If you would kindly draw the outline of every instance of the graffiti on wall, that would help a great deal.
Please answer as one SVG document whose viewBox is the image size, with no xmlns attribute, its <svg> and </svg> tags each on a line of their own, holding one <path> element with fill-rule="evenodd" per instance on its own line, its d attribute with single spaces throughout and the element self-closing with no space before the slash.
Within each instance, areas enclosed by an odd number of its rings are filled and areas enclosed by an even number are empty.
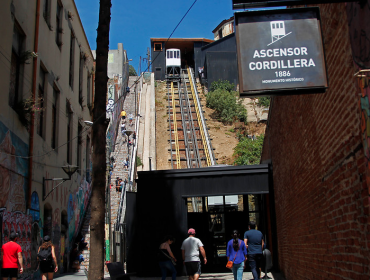
<svg viewBox="0 0 370 280">
<path fill-rule="evenodd" d="M 22 157 L 28 157 L 28 145 L 23 142 L 19 137 L 12 132 L 0 121 L 0 194 L 1 192 L 0 201 L 0 208 L 5 208 L 9 211 L 19 211 L 25 213 L 26 211 L 26 201 L 28 169 L 28 160 Z"/>
<path fill-rule="evenodd" d="M 73 194 L 69 195 L 67 212 L 68 218 L 68 241 L 72 244 L 73 238 L 77 236 L 79 228 L 87 208 L 91 191 L 91 186 L 86 180 L 82 180 L 79 189 Z"/>
<path fill-rule="evenodd" d="M 347 3 L 346 6 L 349 30 L 349 34 L 353 60 L 358 71 L 370 68 L 370 0 L 367 1 L 355 2 Z M 361 130 L 365 155 L 370 162 L 370 94 L 369 79 L 364 79 L 359 79 L 359 86 L 361 90 L 361 96 L 359 104 L 361 111 Z"/>
</svg>

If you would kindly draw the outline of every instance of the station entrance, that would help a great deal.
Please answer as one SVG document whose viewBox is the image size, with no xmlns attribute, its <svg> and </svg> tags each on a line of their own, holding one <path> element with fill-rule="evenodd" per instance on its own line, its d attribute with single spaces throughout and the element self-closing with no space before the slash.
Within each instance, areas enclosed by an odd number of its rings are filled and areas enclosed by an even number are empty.
<svg viewBox="0 0 370 280">
<path fill-rule="evenodd" d="M 126 212 L 124 224 L 120 226 L 126 230 L 122 234 L 126 237 L 124 255 L 128 273 L 136 273 L 141 277 L 150 277 L 160 275 L 160 270 L 156 260 L 159 246 L 166 235 L 172 235 L 176 240 L 171 246 L 173 253 L 178 261 L 176 267 L 178 275 L 183 275 L 183 270 L 181 251 L 181 244 L 187 237 L 188 228 L 195 228 L 196 236 L 203 242 L 207 257 L 207 265 L 202 265 L 202 272 L 228 272 L 226 266 L 226 246 L 234 229 L 238 230 L 242 239 L 250 221 L 255 221 L 259 229 L 269 240 L 271 225 L 271 214 L 274 207 L 270 205 L 269 193 L 272 168 L 267 164 L 250 166 L 230 166 L 169 170 L 147 171 L 138 172 L 137 187 L 137 192 L 126 193 Z M 145 255 L 151 262 L 143 262 L 141 256 Z"/>
<path fill-rule="evenodd" d="M 231 237 L 232 230 L 238 230 L 240 235 L 240 239 L 244 240 L 244 232 L 248 230 L 248 225 L 249 221 L 254 221 L 261 232 L 266 232 L 264 210 L 264 196 L 257 194 L 250 194 L 246 195 L 213 196 L 199 197 L 189 197 L 184 199 L 187 205 L 187 218 L 188 228 L 194 228 L 196 231 L 196 235 L 203 243 L 206 250 L 208 264 L 202 267 L 203 272 L 224 272 L 227 260 L 226 255 L 226 250 L 227 244 Z"/>
</svg>

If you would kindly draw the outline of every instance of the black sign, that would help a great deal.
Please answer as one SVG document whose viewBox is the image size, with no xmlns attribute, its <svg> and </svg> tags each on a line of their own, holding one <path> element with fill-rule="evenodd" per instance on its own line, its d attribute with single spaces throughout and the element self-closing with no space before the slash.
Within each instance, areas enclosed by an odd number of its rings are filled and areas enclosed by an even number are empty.
<svg viewBox="0 0 370 280">
<path fill-rule="evenodd" d="M 245 95 L 280 94 L 296 94 L 309 91 L 313 93 L 324 92 L 328 85 L 325 64 L 325 58 L 323 48 L 319 12 L 319 7 L 303 8 L 235 13 L 235 19 L 240 89 L 240 93 Z"/>
<path fill-rule="evenodd" d="M 360 0 L 248 0 L 232 0 L 233 9 L 242 9 L 258 7 L 268 7 L 287 6 L 298 5 L 319 4 L 335 3 L 342 2 L 352 2 L 356 1 L 358 2 Z"/>
</svg>

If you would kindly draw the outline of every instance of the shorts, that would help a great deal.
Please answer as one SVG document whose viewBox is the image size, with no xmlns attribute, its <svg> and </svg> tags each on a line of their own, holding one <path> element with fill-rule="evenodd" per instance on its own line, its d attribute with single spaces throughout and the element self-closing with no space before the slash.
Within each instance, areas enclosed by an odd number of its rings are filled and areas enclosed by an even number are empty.
<svg viewBox="0 0 370 280">
<path fill-rule="evenodd" d="M 201 262 L 199 261 L 194 261 L 192 262 L 185 262 L 186 271 L 188 276 L 191 276 L 197 274 L 201 275 Z"/>
<path fill-rule="evenodd" d="M 51 262 L 47 261 L 45 262 L 40 262 L 39 268 L 42 274 L 43 273 L 49 273 L 54 272 L 54 270 L 55 268 L 53 263 Z"/>
<path fill-rule="evenodd" d="M 17 278 L 18 276 L 18 268 L 2 268 L 1 273 L 3 278 L 9 278 L 7 277 L 13 278 Z"/>
</svg>

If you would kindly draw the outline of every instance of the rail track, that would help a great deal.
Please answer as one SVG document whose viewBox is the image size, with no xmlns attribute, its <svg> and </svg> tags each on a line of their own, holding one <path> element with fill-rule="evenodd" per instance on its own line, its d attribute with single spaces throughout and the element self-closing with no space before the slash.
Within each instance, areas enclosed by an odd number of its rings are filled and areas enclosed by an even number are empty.
<svg viewBox="0 0 370 280">
<path fill-rule="evenodd" d="M 192 69 L 188 68 L 181 70 L 181 80 L 167 80 L 168 113 L 169 117 L 170 145 L 170 159 L 172 169 L 198 168 L 215 165 L 215 160 L 213 151 L 198 94 Z"/>
</svg>

